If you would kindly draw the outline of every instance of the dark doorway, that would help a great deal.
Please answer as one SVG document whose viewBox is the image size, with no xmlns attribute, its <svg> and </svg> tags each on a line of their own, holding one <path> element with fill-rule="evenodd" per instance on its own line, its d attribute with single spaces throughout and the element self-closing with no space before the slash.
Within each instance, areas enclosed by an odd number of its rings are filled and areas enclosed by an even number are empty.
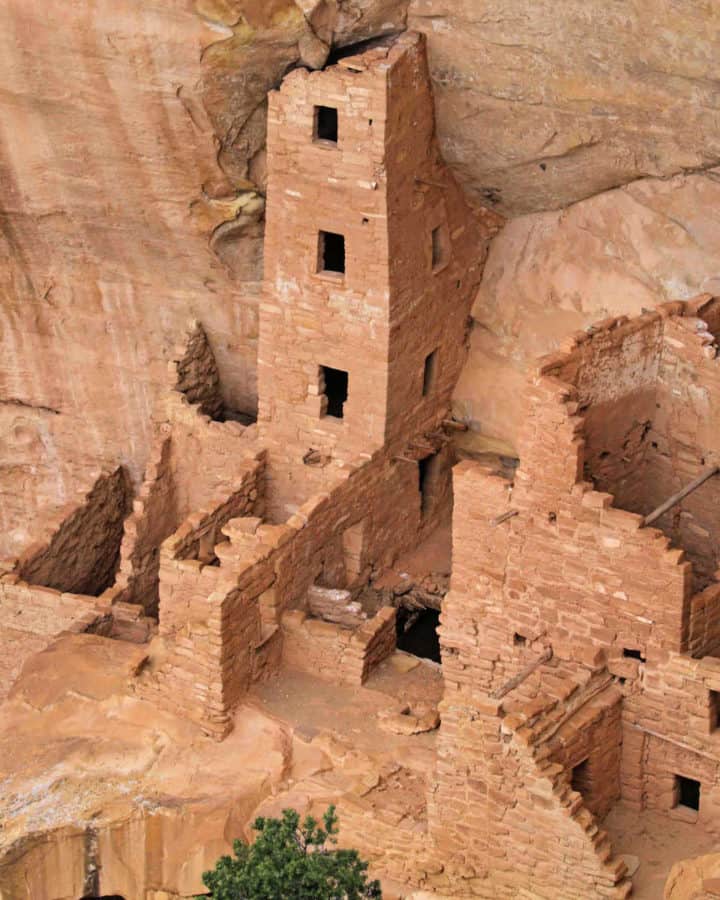
<svg viewBox="0 0 720 900">
<path fill-rule="evenodd" d="M 572 768 L 571 784 L 572 788 L 584 797 L 588 795 L 590 791 L 590 784 L 588 758 Z"/>
<path fill-rule="evenodd" d="M 682 806 L 695 811 L 699 811 L 700 797 L 700 782 L 694 779 L 678 775 L 676 775 L 675 780 L 676 806 Z"/>
<path fill-rule="evenodd" d="M 318 259 L 318 272 L 345 273 L 345 239 L 343 235 L 336 233 L 320 231 L 319 236 Z"/>
<path fill-rule="evenodd" d="M 314 117 L 314 139 L 337 143 L 338 139 L 338 112 L 336 108 L 324 106 L 316 106 Z"/>
<path fill-rule="evenodd" d="M 337 418 L 344 418 L 344 407 L 348 394 L 348 372 L 325 366 L 320 366 L 322 383 L 320 388 L 327 398 L 327 404 L 326 415 Z"/>
<path fill-rule="evenodd" d="M 397 634 L 397 648 L 418 657 L 429 659 L 439 663 L 441 659 L 439 637 L 437 633 L 437 629 L 439 622 L 439 610 L 428 608 L 417 610 L 411 610 L 401 607 L 397 612 L 396 622 Z"/>
<path fill-rule="evenodd" d="M 437 486 L 437 480 L 439 458 L 437 454 L 433 454 L 422 459 L 418 460 L 418 487 L 421 499 L 421 514 L 424 516 L 429 512 L 434 503 Z"/>
</svg>

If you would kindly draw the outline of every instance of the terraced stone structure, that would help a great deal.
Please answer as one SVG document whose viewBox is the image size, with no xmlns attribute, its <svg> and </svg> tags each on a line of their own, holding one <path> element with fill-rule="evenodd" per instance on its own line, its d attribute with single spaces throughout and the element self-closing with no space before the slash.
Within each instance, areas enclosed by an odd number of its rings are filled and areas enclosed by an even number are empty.
<svg viewBox="0 0 720 900">
<path fill-rule="evenodd" d="M 0 896 L 60 900 L 90 896 L 188 897 L 202 890 L 200 875 L 257 814 L 292 805 L 315 812 L 337 801 L 344 843 L 358 848 L 393 898 L 418 888 L 445 897 L 573 899 L 629 897 L 631 876 L 603 824 L 620 804 L 638 813 L 649 809 L 715 834 L 720 827 L 720 586 L 716 577 L 720 540 L 718 300 L 708 295 L 629 319 L 612 319 L 575 335 L 531 374 L 518 460 L 463 450 L 450 402 L 466 356 L 469 317 L 497 216 L 469 205 L 439 155 L 424 38 L 410 31 L 336 55 L 322 71 L 293 70 L 269 99 L 265 275 L 259 308 L 258 422 L 228 408 L 210 336 L 195 319 L 171 356 L 165 393 L 152 414 L 152 453 L 136 495 L 124 467 L 93 473 L 92 482 L 32 546 L 0 568 L 0 637 L 16 651 L 4 677 L 14 718 L 0 719 L 0 748 L 26 734 L 42 733 L 41 773 L 61 773 L 41 791 L 16 758 L 0 754 L 3 783 Z M 396 649 L 423 612 L 440 607 L 440 664 Z M 98 785 L 99 723 L 112 729 L 119 720 L 125 749 L 107 751 L 119 781 Z M 79 735 L 67 692 L 93 710 L 91 736 Z M 653 510 L 704 474 L 705 482 L 653 519 Z M 59 785 L 73 821 L 42 806 Z M 81 774 L 62 770 L 68 744 Z M 445 568 L 430 561 L 439 546 Z"/>
</svg>

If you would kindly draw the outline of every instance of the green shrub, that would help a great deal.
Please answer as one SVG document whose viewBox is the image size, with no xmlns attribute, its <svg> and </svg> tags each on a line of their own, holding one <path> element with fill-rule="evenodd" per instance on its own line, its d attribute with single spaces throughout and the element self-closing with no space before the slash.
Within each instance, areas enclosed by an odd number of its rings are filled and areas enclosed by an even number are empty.
<svg viewBox="0 0 720 900">
<path fill-rule="evenodd" d="M 220 858 L 213 869 L 203 874 L 203 882 L 210 891 L 213 900 L 357 900 L 382 897 L 379 881 L 368 882 L 366 875 L 368 864 L 361 860 L 356 850 L 335 849 L 328 846 L 336 843 L 337 819 L 334 806 L 330 806 L 323 816 L 323 828 L 312 816 L 307 816 L 301 826 L 299 813 L 291 809 L 284 810 L 281 818 L 257 818 L 251 827 L 259 833 L 254 843 L 249 846 L 236 839 L 233 846 L 235 857 L 225 856 Z"/>
</svg>

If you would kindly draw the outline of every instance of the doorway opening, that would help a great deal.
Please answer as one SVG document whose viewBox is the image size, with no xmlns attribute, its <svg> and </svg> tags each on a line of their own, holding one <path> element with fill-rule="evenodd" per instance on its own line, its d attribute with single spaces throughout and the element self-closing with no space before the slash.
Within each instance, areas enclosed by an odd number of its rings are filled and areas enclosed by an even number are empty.
<svg viewBox="0 0 720 900">
<path fill-rule="evenodd" d="M 418 609 L 409 609 L 402 607 L 397 610 L 396 622 L 397 636 L 397 648 L 413 655 L 440 663 L 441 659 L 439 637 L 437 632 L 440 614 L 438 610 L 430 608 Z"/>
</svg>

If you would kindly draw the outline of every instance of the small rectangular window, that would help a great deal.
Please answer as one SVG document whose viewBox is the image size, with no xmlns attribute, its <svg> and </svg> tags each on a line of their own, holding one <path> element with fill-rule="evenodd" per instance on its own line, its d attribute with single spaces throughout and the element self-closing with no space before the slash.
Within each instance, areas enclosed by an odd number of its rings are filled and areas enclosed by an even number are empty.
<svg viewBox="0 0 720 900">
<path fill-rule="evenodd" d="M 314 111 L 314 139 L 317 140 L 337 143 L 338 139 L 338 112 L 336 108 L 324 106 L 315 106 Z"/>
<path fill-rule="evenodd" d="M 344 407 L 348 394 L 348 372 L 330 367 L 320 366 L 320 389 L 327 399 L 327 403 L 324 415 L 340 419 L 344 418 Z"/>
<path fill-rule="evenodd" d="M 446 225 L 440 225 L 433 229 L 431 235 L 431 248 L 432 270 L 436 271 L 443 267 L 447 261 L 449 256 L 449 243 Z"/>
<path fill-rule="evenodd" d="M 320 231 L 318 245 L 318 272 L 345 273 L 345 239 L 343 235 L 324 231 Z"/>
<path fill-rule="evenodd" d="M 646 662 L 646 659 L 641 650 L 637 649 L 629 648 L 623 648 L 623 657 L 636 659 L 641 662 Z"/>
<path fill-rule="evenodd" d="M 675 775 L 675 794 L 676 800 L 675 805 L 685 807 L 697 811 L 699 810 L 700 800 L 700 782 L 694 779 L 679 775 Z"/>
<path fill-rule="evenodd" d="M 712 732 L 716 730 L 720 727 L 720 692 L 709 690 L 709 705 L 710 731 Z"/>
<path fill-rule="evenodd" d="M 423 382 L 423 396 L 427 396 L 431 391 L 434 386 L 436 372 L 437 350 L 435 350 L 426 357 L 424 365 Z"/>
</svg>

